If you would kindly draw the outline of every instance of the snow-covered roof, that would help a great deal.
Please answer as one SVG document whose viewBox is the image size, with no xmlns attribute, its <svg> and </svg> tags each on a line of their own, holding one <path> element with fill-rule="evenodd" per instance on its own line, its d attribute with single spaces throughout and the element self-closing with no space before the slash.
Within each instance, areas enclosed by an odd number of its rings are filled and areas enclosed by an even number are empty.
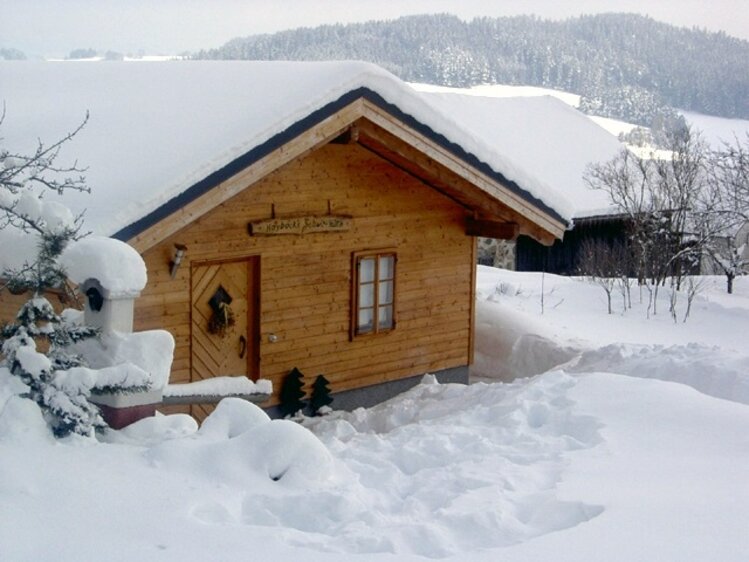
<svg viewBox="0 0 749 562">
<path fill-rule="evenodd" d="M 535 176 L 535 162 L 519 162 L 505 155 L 494 138 L 481 133 L 421 95 L 389 73 L 372 64 L 356 62 L 319 62 L 177 61 L 158 63 L 134 63 L 0 62 L 0 96 L 5 101 L 7 114 L 0 131 L 4 144 L 17 152 L 32 151 L 38 138 L 49 143 L 75 128 L 90 111 L 89 123 L 64 150 L 64 156 L 87 167 L 87 179 L 92 191 L 91 195 L 70 193 L 64 202 L 76 212 L 86 209 L 85 226 L 99 234 L 116 234 L 171 201 L 177 201 L 207 177 L 302 122 L 308 116 L 351 94 L 365 89 L 476 158 L 500 176 L 518 185 L 529 201 L 543 205 L 560 219 L 569 219 L 572 209 L 563 195 Z"/>
<path fill-rule="evenodd" d="M 562 193 L 572 205 L 572 217 L 581 217 L 605 213 L 611 208 L 611 202 L 604 192 L 591 190 L 584 184 L 583 175 L 588 164 L 610 160 L 622 150 L 623 146 L 618 139 L 577 110 L 557 98 L 550 96 L 520 97 L 489 97 L 477 95 L 425 91 L 420 94 L 437 108 L 449 114 L 461 124 L 521 169 L 532 170 L 534 177 L 544 185 L 545 189 Z"/>
</svg>

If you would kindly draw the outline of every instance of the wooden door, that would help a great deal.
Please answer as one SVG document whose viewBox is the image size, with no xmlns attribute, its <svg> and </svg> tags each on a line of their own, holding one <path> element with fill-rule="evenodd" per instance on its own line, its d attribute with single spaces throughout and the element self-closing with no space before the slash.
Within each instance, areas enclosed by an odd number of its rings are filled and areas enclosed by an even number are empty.
<svg viewBox="0 0 749 562">
<path fill-rule="evenodd" d="M 258 271 L 258 258 L 249 258 L 244 260 L 193 264 L 191 271 L 191 382 L 198 381 L 218 376 L 247 376 L 255 381 L 258 375 L 258 290 L 259 286 Z M 206 405 L 194 405 L 191 413 L 200 420 L 214 408 Z"/>
</svg>

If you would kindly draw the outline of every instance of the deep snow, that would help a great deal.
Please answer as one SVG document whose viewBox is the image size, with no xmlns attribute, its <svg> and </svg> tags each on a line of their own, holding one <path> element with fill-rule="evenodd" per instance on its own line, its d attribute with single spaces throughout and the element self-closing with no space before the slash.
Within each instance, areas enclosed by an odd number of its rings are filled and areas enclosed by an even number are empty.
<svg viewBox="0 0 749 562">
<path fill-rule="evenodd" d="M 88 236 L 68 244 L 59 260 L 69 279 L 79 285 L 91 279 L 97 280 L 109 298 L 137 297 L 147 284 L 147 268 L 141 255 L 131 246 L 124 242 L 112 238 L 97 236 Z"/>
<path fill-rule="evenodd" d="M 680 294 L 676 300 L 677 322 L 668 312 L 669 289 L 661 288 L 656 315 L 647 313 L 648 291 L 632 285 L 632 309 L 625 308 L 623 297 L 615 292 L 612 300 L 613 314 L 608 316 L 604 291 L 599 286 L 585 280 L 546 274 L 508 272 L 500 269 L 479 267 L 477 291 L 480 304 L 477 308 L 477 353 L 472 372 L 474 377 L 506 380 L 540 373 L 563 364 L 566 370 L 579 372 L 602 370 L 651 378 L 682 381 L 714 396 L 749 403 L 749 356 L 746 345 L 746 335 L 749 331 L 749 278 L 738 278 L 734 295 L 725 293 L 725 278 L 718 276 L 694 277 L 701 287 L 694 300 L 689 318 L 683 322 L 687 307 L 686 296 Z"/>
<path fill-rule="evenodd" d="M 742 342 L 749 319 L 749 282 L 739 278 L 736 295 L 725 296 L 720 278 L 708 281 L 686 324 L 675 324 L 666 314 L 647 319 L 641 306 L 609 316 L 595 286 L 576 280 L 544 275 L 544 311 L 540 307 L 541 275 L 479 268 L 477 349 L 485 381 L 466 386 L 437 384 L 430 376 L 414 389 L 378 407 L 305 420 L 304 427 L 288 421 L 270 421 L 259 409 L 238 399 L 226 399 L 200 429 L 187 416 L 160 416 L 95 440 L 76 437 L 56 442 L 48 436 L 35 405 L 14 395 L 20 389 L 0 373 L 0 542 L 3 560 L 49 559 L 236 560 L 422 560 L 426 558 L 457 560 L 744 560 L 749 548 L 749 487 L 749 407 L 740 400 L 746 379 L 746 349 Z M 491 382 L 503 373 L 505 359 L 521 376 L 555 362 L 563 365 L 543 374 L 506 383 Z M 715 398 L 715 388 L 693 389 L 710 380 L 728 399 Z M 507 349 L 502 359 L 491 360 L 493 347 Z"/>
</svg>

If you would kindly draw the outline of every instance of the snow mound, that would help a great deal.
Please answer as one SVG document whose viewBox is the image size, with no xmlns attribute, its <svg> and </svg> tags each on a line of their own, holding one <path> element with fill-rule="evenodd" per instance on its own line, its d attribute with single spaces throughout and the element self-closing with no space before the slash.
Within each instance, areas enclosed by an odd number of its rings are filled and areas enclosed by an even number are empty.
<svg viewBox="0 0 749 562">
<path fill-rule="evenodd" d="M 221 400 L 214 411 L 205 419 L 199 431 L 200 435 L 216 439 L 220 438 L 229 439 L 236 437 L 247 431 L 270 421 L 268 415 L 261 409 L 257 407 L 250 407 L 246 400 L 231 397 Z"/>
<path fill-rule="evenodd" d="M 42 441 L 53 442 L 54 438 L 46 422 L 38 405 L 31 400 L 17 396 L 10 396 L 0 409 L 0 441 L 22 444 L 31 441 Z"/>
<path fill-rule="evenodd" d="M 225 484 L 229 483 L 247 489 L 266 488 L 269 482 L 277 482 L 286 487 L 294 488 L 324 483 L 329 479 L 333 461 L 327 449 L 310 431 L 293 422 L 285 420 L 272 420 L 256 405 L 240 399 L 224 399 L 204 422 L 205 428 L 187 439 L 167 441 L 149 450 L 147 456 L 154 465 L 167 470 L 197 472 L 210 479 Z"/>
<path fill-rule="evenodd" d="M 721 349 L 716 346 L 708 346 L 693 343 L 685 345 L 612 344 L 595 350 L 586 351 L 565 369 L 572 372 L 583 372 L 604 371 L 643 378 L 650 378 L 678 382 L 689 386 L 708 395 L 749 405 L 749 356 Z"/>
<path fill-rule="evenodd" d="M 150 383 L 152 389 L 164 388 L 167 384 L 170 375 L 175 343 L 173 335 L 165 330 L 151 330 L 142 332 L 126 333 L 108 331 L 96 339 L 88 339 L 74 344 L 71 348 L 84 357 L 91 369 L 103 369 L 122 366 L 123 372 L 108 371 L 102 372 L 102 379 L 95 386 L 106 386 L 106 381 L 116 382 L 117 377 L 125 377 L 134 382 L 132 371 L 134 367 L 143 374 L 143 382 Z"/>
<path fill-rule="evenodd" d="M 90 279 L 97 279 L 110 298 L 132 297 L 137 296 L 147 283 L 147 275 L 145 263 L 136 250 L 124 242 L 110 238 L 99 236 L 90 236 L 70 244 L 60 258 L 60 263 L 65 269 L 70 279 L 77 284 L 81 284 Z"/>
<path fill-rule="evenodd" d="M 219 376 L 189 383 L 168 384 L 164 390 L 164 396 L 176 397 L 197 395 L 210 396 L 222 396 L 260 394 L 272 394 L 272 381 L 265 379 L 253 381 L 245 376 Z"/>
<path fill-rule="evenodd" d="M 198 429 L 198 425 L 195 419 L 186 414 L 162 415 L 158 413 L 154 416 L 144 418 L 119 430 L 113 430 L 107 431 L 100 437 L 102 441 L 109 443 L 117 443 L 138 445 L 151 447 L 170 440 L 181 439 L 195 434 Z"/>
<path fill-rule="evenodd" d="M 588 280 L 545 274 L 514 272 L 479 266 L 477 284 L 476 334 L 476 360 L 470 371 L 473 380 L 507 380 L 534 375 L 560 366 L 570 372 L 611 372 L 625 375 L 679 382 L 712 396 L 749 404 L 749 355 L 746 351 L 745 334 L 749 327 L 749 275 L 735 279 L 734 295 L 725 294 L 724 279 L 717 276 L 701 276 L 701 288 L 694 301 L 688 322 L 674 322 L 668 313 L 668 290 L 661 291 L 658 306 L 661 314 L 647 316 L 647 295 L 638 295 L 638 287 L 632 286 L 632 307 L 617 314 L 607 314 L 601 289 Z M 546 303 L 545 310 L 540 306 L 542 294 Z"/>
<path fill-rule="evenodd" d="M 576 346 L 563 344 L 549 336 L 546 327 L 504 303 L 487 300 L 480 303 L 476 310 L 475 339 L 476 345 L 474 363 L 471 367 L 471 379 L 484 381 L 495 380 L 508 382 L 521 377 L 527 377 L 543 373 L 567 362 L 579 354 L 580 350 Z"/>
</svg>

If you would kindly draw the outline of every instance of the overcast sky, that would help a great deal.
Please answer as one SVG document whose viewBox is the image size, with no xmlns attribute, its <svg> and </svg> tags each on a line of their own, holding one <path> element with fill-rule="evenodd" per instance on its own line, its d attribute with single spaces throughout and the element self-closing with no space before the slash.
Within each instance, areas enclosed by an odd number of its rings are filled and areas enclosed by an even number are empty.
<svg viewBox="0 0 749 562">
<path fill-rule="evenodd" d="M 47 0 L 46 0 L 0 0 L 0 47 L 14 47 L 30 55 L 65 55 L 75 48 L 91 47 L 96 49 L 135 53 L 142 50 L 150 54 L 170 54 L 220 46 L 231 38 L 304 26 L 314 26 L 325 23 L 364 21 L 371 19 L 391 19 L 408 14 L 449 12 L 468 20 L 476 16 L 502 16 L 533 13 L 543 17 L 560 19 L 585 13 L 612 12 L 635 12 L 678 25 L 724 31 L 733 36 L 749 39 L 749 0 Z"/>
</svg>

